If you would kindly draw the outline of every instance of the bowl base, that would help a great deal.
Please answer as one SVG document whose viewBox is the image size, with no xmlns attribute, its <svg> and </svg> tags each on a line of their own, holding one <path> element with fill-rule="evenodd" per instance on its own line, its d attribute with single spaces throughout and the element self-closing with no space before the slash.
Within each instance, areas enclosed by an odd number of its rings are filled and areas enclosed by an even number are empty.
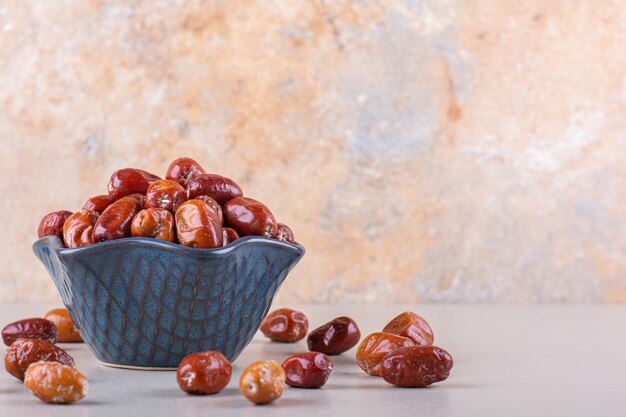
<svg viewBox="0 0 626 417">
<path fill-rule="evenodd" d="M 175 371 L 178 369 L 175 367 L 147 367 L 141 366 L 125 365 L 110 363 L 99 361 L 102 365 L 109 367 L 121 369 L 137 370 L 146 371 Z"/>
</svg>

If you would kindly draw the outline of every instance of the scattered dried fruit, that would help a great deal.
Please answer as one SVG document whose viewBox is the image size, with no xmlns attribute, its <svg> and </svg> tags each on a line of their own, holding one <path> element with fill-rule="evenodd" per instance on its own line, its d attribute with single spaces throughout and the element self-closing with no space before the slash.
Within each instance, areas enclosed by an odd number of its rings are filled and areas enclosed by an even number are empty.
<svg viewBox="0 0 626 417">
<path fill-rule="evenodd" d="M 58 404 L 69 404 L 81 399 L 86 395 L 88 383 L 84 375 L 72 367 L 55 362 L 37 362 L 29 366 L 25 374 L 24 384 L 32 393 L 44 402 Z"/>
<path fill-rule="evenodd" d="M 56 342 L 57 329 L 54 323 L 43 318 L 27 318 L 9 324 L 4 327 L 2 331 L 2 337 L 5 345 L 9 346 L 18 339 L 22 338 L 31 339 L 41 339 L 52 343 Z"/>
<path fill-rule="evenodd" d="M 272 402 L 280 397 L 283 393 L 286 376 L 282 367 L 274 361 L 257 361 L 248 366 L 242 373 L 239 384 L 240 390 L 247 399 L 256 404 L 266 404 Z"/>
<path fill-rule="evenodd" d="M 180 362 L 177 372 L 177 381 L 181 389 L 189 394 L 204 395 L 217 393 L 225 388 L 228 384 L 231 378 L 232 372 L 232 367 L 229 361 L 218 351 L 207 351 L 189 354 Z"/>
<path fill-rule="evenodd" d="M 57 342 L 64 343 L 84 342 L 79 332 L 69 314 L 68 310 L 64 308 L 58 308 L 48 311 L 44 317 L 44 318 L 54 323 L 57 329 Z"/>
<path fill-rule="evenodd" d="M 402 387 L 425 387 L 434 383 L 442 381 L 448 378 L 450 371 L 453 366 L 453 360 L 450 354 L 443 349 L 432 345 L 415 345 L 398 348 L 386 355 L 381 364 L 381 373 L 384 380 L 391 384 Z"/>
<path fill-rule="evenodd" d="M 327 355 L 317 352 L 306 352 L 289 357 L 281 364 L 286 374 L 286 382 L 289 386 L 301 388 L 317 388 L 321 387 L 325 384 L 329 377 L 333 367 L 333 363 Z"/>
<path fill-rule="evenodd" d="M 386 333 L 389 333 L 409 338 L 419 345 L 431 345 L 434 341 L 433 331 L 427 321 L 419 315 L 413 312 L 408 311 L 402 313 L 393 319 L 386 325 L 382 331 Z"/>
<path fill-rule="evenodd" d="M 74 360 L 67 352 L 45 340 L 35 339 L 17 339 L 7 350 L 5 356 L 5 368 L 7 372 L 23 382 L 25 373 L 29 366 L 36 362 L 43 361 L 56 362 L 73 367 L 75 366 Z"/>
<path fill-rule="evenodd" d="M 381 376 L 380 366 L 383 359 L 388 353 L 400 347 L 414 345 L 414 342 L 408 338 L 392 334 L 380 332 L 376 332 L 365 337 L 359 346 L 356 352 L 356 359 L 358 366 L 370 375 L 377 376 Z"/>
<path fill-rule="evenodd" d="M 341 316 L 321 326 L 314 330 L 308 335 L 307 340 L 308 347 L 310 351 L 320 352 L 329 355 L 338 355 L 350 349 L 356 345 L 360 339 L 361 335 L 360 331 L 355 321 L 349 317 Z"/>
<path fill-rule="evenodd" d="M 292 343 L 301 340 L 307 335 L 308 329 L 308 318 L 301 312 L 286 308 L 282 308 L 271 312 L 267 315 L 260 328 L 261 332 L 267 337 L 274 341 Z"/>
</svg>

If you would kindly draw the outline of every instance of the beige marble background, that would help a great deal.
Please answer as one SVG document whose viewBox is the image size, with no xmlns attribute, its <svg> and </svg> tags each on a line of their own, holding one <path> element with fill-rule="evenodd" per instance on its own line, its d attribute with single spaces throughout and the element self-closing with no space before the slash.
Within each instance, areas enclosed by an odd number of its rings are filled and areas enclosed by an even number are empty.
<svg viewBox="0 0 626 417">
<path fill-rule="evenodd" d="M 280 291 L 280 302 L 581 302 L 626 302 L 626 4 L 621 1 L 494 0 L 278 1 L 4 1 L 0 1 L 0 169 L 0 300 L 53 300 L 58 296 L 49 278 L 30 250 L 39 218 L 48 211 L 79 208 L 87 197 L 104 192 L 109 174 L 118 167 L 137 166 L 162 175 L 173 157 L 191 155 L 209 170 L 236 179 L 248 195 L 267 202 L 280 220 L 290 224 L 308 252 Z"/>
</svg>

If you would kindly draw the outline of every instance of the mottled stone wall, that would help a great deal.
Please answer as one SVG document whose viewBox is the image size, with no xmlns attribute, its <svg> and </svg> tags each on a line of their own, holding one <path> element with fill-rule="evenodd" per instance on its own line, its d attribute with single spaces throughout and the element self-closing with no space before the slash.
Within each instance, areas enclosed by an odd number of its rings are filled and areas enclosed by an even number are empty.
<svg viewBox="0 0 626 417">
<path fill-rule="evenodd" d="M 547 301 L 626 301 L 626 6 L 622 1 L 408 0 L 364 1 L 56 1 L 0 1 L 0 164 L 4 177 L 0 184 L 0 299 L 54 299 L 57 291 L 30 249 L 39 218 L 49 210 L 78 208 L 87 197 L 104 191 L 109 174 L 118 167 L 137 166 L 162 174 L 172 158 L 191 155 L 210 170 L 237 179 L 248 195 L 269 203 L 281 221 L 291 224 L 308 253 L 280 291 L 281 302 L 405 302 L 428 301 L 534 302 Z"/>
</svg>

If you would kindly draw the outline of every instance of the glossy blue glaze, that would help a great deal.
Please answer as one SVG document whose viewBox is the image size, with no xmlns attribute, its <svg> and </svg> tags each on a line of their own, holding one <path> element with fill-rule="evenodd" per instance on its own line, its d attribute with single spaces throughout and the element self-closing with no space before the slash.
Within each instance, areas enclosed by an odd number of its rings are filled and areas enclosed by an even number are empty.
<svg viewBox="0 0 626 417">
<path fill-rule="evenodd" d="M 176 367 L 187 353 L 209 350 L 217 350 L 233 361 L 251 340 L 269 310 L 274 296 L 289 272 L 306 252 L 302 246 L 261 237 L 244 237 L 220 249 L 195 249 L 150 238 L 126 238 L 73 249 L 64 248 L 58 236 L 47 236 L 36 241 L 32 248 L 52 277 L 66 307 L 88 346 L 100 361 L 121 366 L 152 367 Z"/>
</svg>

